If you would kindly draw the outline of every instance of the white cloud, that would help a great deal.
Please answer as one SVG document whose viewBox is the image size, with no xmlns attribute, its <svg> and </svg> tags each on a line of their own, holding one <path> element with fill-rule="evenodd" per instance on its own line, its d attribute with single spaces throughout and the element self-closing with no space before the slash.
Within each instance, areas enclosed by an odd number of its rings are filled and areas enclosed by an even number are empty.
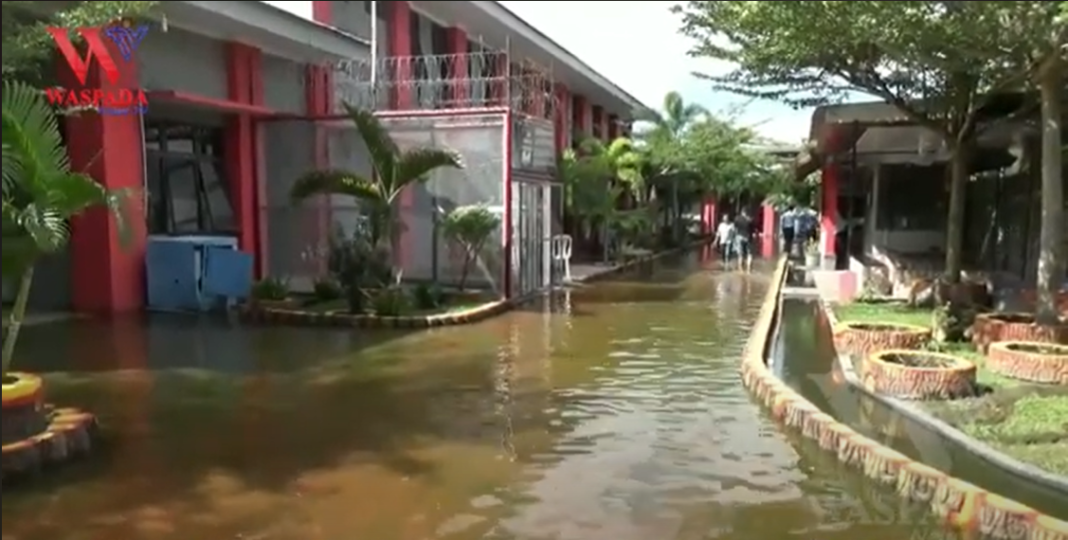
<svg viewBox="0 0 1068 540">
<path fill-rule="evenodd" d="M 673 90 L 680 92 L 688 102 L 698 103 L 713 111 L 725 111 L 746 105 L 738 120 L 741 124 L 753 126 L 764 136 L 787 143 L 796 143 L 807 138 L 812 109 L 796 111 L 779 103 L 749 100 L 735 95 L 712 91 L 708 84 L 692 76 L 692 72 L 723 73 L 729 68 L 726 64 L 690 59 L 686 54 L 690 44 L 688 38 L 678 34 L 678 17 L 669 12 L 671 2 L 540 1 L 505 1 L 501 3 L 646 104 L 657 108 L 666 93 Z M 306 17 L 311 16 L 311 2 L 271 1 L 267 3 Z"/>
</svg>

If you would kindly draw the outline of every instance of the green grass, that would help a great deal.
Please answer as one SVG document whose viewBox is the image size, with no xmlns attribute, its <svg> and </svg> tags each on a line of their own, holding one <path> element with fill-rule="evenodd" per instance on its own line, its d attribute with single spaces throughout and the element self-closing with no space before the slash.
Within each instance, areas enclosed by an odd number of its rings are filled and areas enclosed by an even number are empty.
<svg viewBox="0 0 1068 540">
<path fill-rule="evenodd" d="M 933 344 L 932 349 L 962 357 L 974 363 L 978 368 L 977 379 L 986 391 L 981 397 L 949 401 L 930 401 L 919 404 L 936 416 L 953 425 L 965 433 L 1015 458 L 1059 474 L 1068 474 L 1068 388 L 1049 385 L 1036 385 L 995 374 L 986 369 L 986 358 L 969 343 Z M 834 307 L 840 322 L 895 323 L 931 327 L 933 310 L 912 308 L 900 303 L 877 304 L 858 302 Z"/>
</svg>

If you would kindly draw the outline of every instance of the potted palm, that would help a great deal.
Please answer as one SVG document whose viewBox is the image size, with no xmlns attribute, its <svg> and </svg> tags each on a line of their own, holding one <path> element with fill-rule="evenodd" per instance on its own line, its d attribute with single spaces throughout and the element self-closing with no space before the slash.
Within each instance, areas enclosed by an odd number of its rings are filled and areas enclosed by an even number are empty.
<svg viewBox="0 0 1068 540">
<path fill-rule="evenodd" d="M 5 445 L 9 431 L 17 432 L 26 431 L 27 426 L 8 426 L 27 415 L 9 413 L 9 405 L 20 410 L 39 401 L 41 381 L 35 375 L 10 371 L 33 280 L 35 263 L 40 257 L 60 251 L 69 241 L 69 219 L 93 207 L 102 206 L 108 208 L 122 238 L 126 237 L 125 192 L 107 189 L 87 175 L 73 171 L 61 137 L 57 117 L 38 89 L 21 82 L 4 81 L 2 94 L 3 186 L 2 213 L 2 267 L 4 280 L 17 284 L 14 304 L 4 325 L 2 364 Z M 34 412 L 31 423 L 40 424 L 41 415 Z"/>
<path fill-rule="evenodd" d="M 343 195 L 358 199 L 367 214 L 367 238 L 375 250 L 390 261 L 392 269 L 392 283 L 382 284 L 393 288 L 400 281 L 400 271 L 393 257 L 392 242 L 399 228 L 398 203 L 400 195 L 409 186 L 426 182 L 434 170 L 445 167 L 462 169 L 461 156 L 451 150 L 423 147 L 401 149 L 372 111 L 359 109 L 347 103 L 343 107 L 368 151 L 373 174 L 369 175 L 347 169 L 330 169 L 309 171 L 296 180 L 290 191 L 291 200 L 298 204 L 311 197 L 322 195 Z"/>
<path fill-rule="evenodd" d="M 484 205 L 459 206 L 446 214 L 442 224 L 442 232 L 445 238 L 459 246 L 463 253 L 460 279 L 458 285 L 461 294 L 465 293 L 465 288 L 471 267 L 481 255 L 485 244 L 500 225 L 500 216 Z"/>
</svg>

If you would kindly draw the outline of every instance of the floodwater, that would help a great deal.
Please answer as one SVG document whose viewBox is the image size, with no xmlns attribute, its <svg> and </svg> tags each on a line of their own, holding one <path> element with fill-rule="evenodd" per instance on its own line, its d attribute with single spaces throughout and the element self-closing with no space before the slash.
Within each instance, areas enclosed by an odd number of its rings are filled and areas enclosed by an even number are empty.
<svg viewBox="0 0 1068 540">
<path fill-rule="evenodd" d="M 5 490 L 2 540 L 476 540 L 892 540 L 952 538 L 917 513 L 903 511 L 896 499 L 836 464 L 830 456 L 783 433 L 748 396 L 737 375 L 741 349 L 769 284 L 767 273 L 723 274 L 691 255 L 649 272 L 583 287 L 489 321 L 469 326 L 403 333 L 278 328 L 228 328 L 225 322 L 154 317 L 151 321 L 86 322 L 30 327 L 20 347 L 22 368 L 47 371 L 52 400 L 91 407 L 105 422 L 106 442 L 93 457 Z"/>
</svg>

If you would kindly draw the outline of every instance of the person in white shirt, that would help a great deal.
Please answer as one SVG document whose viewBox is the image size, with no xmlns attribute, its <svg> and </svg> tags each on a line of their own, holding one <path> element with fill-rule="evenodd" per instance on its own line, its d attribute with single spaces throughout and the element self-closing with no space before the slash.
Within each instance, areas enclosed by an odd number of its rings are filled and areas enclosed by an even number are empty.
<svg viewBox="0 0 1068 540">
<path fill-rule="evenodd" d="M 731 248 L 734 238 L 734 226 L 733 222 L 728 215 L 724 215 L 721 222 L 718 224 L 715 235 L 715 245 L 718 249 L 721 260 L 723 260 L 725 264 L 728 263 L 731 255 Z"/>
<path fill-rule="evenodd" d="M 780 217 L 780 229 L 784 253 L 792 255 L 796 234 L 798 218 L 798 213 L 794 206 L 792 205 L 784 211 Z"/>
</svg>

